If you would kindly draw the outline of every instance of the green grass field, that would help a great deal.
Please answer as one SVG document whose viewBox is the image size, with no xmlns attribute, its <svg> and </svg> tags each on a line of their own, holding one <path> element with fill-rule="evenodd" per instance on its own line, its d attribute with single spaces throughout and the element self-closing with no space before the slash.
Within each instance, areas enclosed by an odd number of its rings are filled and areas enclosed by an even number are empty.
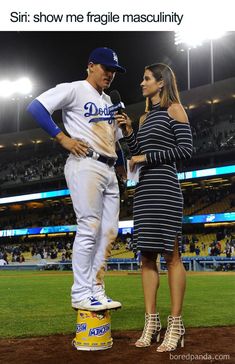
<svg viewBox="0 0 235 364">
<path fill-rule="evenodd" d="M 70 306 L 70 290 L 72 282 L 72 274 L 60 272 L 2 272 L 0 274 L 0 337 L 24 337 L 57 334 L 75 333 L 76 313 Z M 187 288 L 183 312 L 185 327 L 201 327 L 231 325 L 235 325 L 235 275 L 227 274 L 220 275 L 214 274 L 201 274 L 187 275 Z M 123 304 L 123 309 L 112 312 L 112 330 L 120 330 L 141 329 L 143 325 L 144 309 L 143 298 L 140 275 L 107 275 L 105 279 L 106 285 L 106 292 L 112 297 L 120 300 Z M 169 294 L 167 284 L 167 276 L 162 275 L 158 298 L 158 307 L 163 325 L 166 326 L 166 319 L 169 312 Z"/>
</svg>

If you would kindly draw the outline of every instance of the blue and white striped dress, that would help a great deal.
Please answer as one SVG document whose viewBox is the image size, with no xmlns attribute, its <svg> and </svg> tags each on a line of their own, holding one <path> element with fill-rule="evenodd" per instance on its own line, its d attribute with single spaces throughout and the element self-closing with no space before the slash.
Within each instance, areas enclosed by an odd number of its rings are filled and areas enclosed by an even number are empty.
<svg viewBox="0 0 235 364">
<path fill-rule="evenodd" d="M 182 223 L 183 207 L 183 198 L 179 182 L 177 176 L 175 161 L 190 158 L 192 154 L 192 137 L 189 123 L 184 123 L 174 120 L 169 116 L 166 108 L 162 109 L 158 103 L 148 114 L 136 137 L 133 133 L 126 139 L 132 155 L 146 154 L 147 163 L 141 167 L 139 183 L 137 185 L 134 198 L 134 250 L 149 251 L 153 251 L 161 253 L 172 253 L 174 249 L 175 239 L 178 238 L 179 249 L 181 252 Z"/>
</svg>

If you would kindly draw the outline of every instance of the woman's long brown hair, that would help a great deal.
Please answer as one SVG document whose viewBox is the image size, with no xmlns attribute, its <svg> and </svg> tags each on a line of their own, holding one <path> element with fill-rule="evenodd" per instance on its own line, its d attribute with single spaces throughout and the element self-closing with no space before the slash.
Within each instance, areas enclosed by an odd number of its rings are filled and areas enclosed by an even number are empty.
<svg viewBox="0 0 235 364">
<path fill-rule="evenodd" d="M 171 104 L 176 103 L 180 103 L 180 99 L 175 75 L 173 71 L 168 65 L 161 63 L 156 63 L 145 67 L 145 70 L 147 70 L 151 71 L 156 81 L 164 81 L 164 84 L 160 92 L 160 100 L 161 98 L 160 105 L 161 107 L 168 108 Z M 150 99 L 148 96 L 146 99 L 146 107 L 145 111 L 147 112 L 152 109 L 152 104 Z"/>
</svg>

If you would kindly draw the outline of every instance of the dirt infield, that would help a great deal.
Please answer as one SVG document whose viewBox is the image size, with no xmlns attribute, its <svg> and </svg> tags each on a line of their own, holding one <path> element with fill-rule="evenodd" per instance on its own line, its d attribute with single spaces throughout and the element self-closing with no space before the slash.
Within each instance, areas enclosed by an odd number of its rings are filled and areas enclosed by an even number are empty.
<svg viewBox="0 0 235 364">
<path fill-rule="evenodd" d="M 92 352 L 78 351 L 71 346 L 73 335 L 60 335 L 34 338 L 20 339 L 4 339 L 0 340 L 0 362 L 3 364 L 62 364 L 128 364 L 148 364 L 153 363 L 166 364 L 185 363 L 204 364 L 208 363 L 235 364 L 235 348 L 234 343 L 235 327 L 222 327 L 216 328 L 199 328 L 187 329 L 185 340 L 185 348 L 179 348 L 175 351 L 171 353 L 156 353 L 157 344 L 153 344 L 151 347 L 139 349 L 134 346 L 135 341 L 139 336 L 141 332 L 131 331 L 115 331 L 111 333 L 114 340 L 114 344 L 112 348 L 107 350 Z"/>
</svg>

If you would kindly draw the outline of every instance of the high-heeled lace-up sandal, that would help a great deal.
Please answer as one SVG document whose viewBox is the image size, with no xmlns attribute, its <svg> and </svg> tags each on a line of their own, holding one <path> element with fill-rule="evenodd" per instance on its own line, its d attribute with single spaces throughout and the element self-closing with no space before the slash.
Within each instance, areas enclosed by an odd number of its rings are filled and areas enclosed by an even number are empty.
<svg viewBox="0 0 235 364">
<path fill-rule="evenodd" d="M 168 316 L 168 323 L 166 332 L 162 343 L 157 349 L 158 352 L 172 351 L 176 349 L 179 343 L 181 344 L 181 347 L 184 347 L 184 338 L 185 330 L 181 316 Z"/>
<path fill-rule="evenodd" d="M 150 346 L 152 342 L 157 341 L 155 342 L 159 342 L 160 338 L 161 324 L 160 320 L 159 313 L 154 314 L 150 314 L 146 313 L 145 316 L 145 323 L 143 331 L 141 337 L 136 341 L 135 346 L 138 347 L 146 347 Z"/>
</svg>

